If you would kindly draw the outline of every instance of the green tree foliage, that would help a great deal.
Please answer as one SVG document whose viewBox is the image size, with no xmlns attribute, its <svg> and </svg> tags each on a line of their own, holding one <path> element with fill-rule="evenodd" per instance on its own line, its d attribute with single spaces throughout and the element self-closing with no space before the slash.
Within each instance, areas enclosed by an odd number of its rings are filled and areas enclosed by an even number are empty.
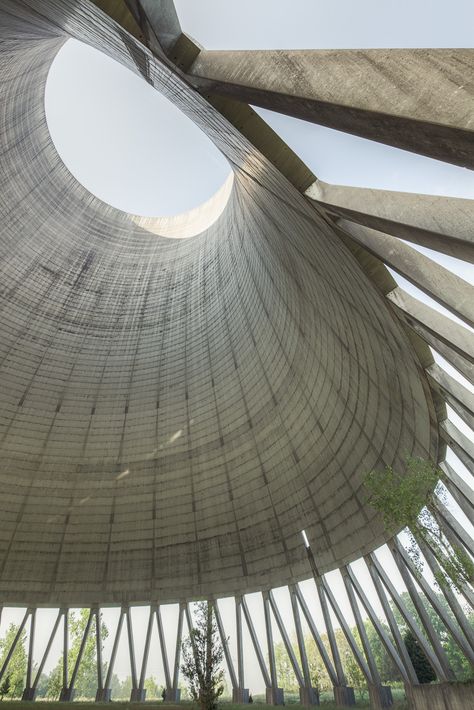
<svg viewBox="0 0 474 710">
<path fill-rule="evenodd" d="M 458 679 L 463 681 L 474 680 L 474 670 L 472 666 L 460 649 L 450 634 L 439 616 L 427 599 L 424 594 L 420 594 L 421 599 L 427 612 L 429 618 L 436 632 L 448 659 L 450 665 Z M 438 602 L 446 614 L 454 625 L 458 626 L 457 622 L 444 596 L 440 592 L 437 596 Z M 408 593 L 404 592 L 401 596 L 404 603 L 411 615 L 417 620 L 421 629 L 423 629 L 417 613 L 412 601 Z M 394 615 L 402 634 L 405 635 L 409 630 L 404 619 L 401 615 L 396 607 L 392 605 Z M 468 621 L 474 628 L 474 611 L 467 609 L 465 611 Z"/>
<path fill-rule="evenodd" d="M 364 623 L 369 643 L 371 648 L 375 663 L 379 671 L 382 683 L 387 684 L 398 682 L 402 680 L 398 669 L 390 655 L 387 652 L 379 636 L 370 621 L 366 620 Z M 387 624 L 380 622 L 389 638 L 392 634 Z"/>
<path fill-rule="evenodd" d="M 2 701 L 4 697 L 8 695 L 10 690 L 11 684 L 10 675 L 6 674 L 3 679 L 1 684 L 0 685 L 0 698 Z"/>
<path fill-rule="evenodd" d="M 201 710 L 216 710 L 218 698 L 222 695 L 224 688 L 224 673 L 222 666 L 224 652 L 219 636 L 213 607 L 206 602 L 199 602 L 196 606 L 196 613 L 195 626 L 190 632 L 190 637 L 183 642 L 182 649 L 183 660 L 181 670 L 188 686 L 189 692 L 193 700 L 199 703 Z"/>
<path fill-rule="evenodd" d="M 419 643 L 411 631 L 408 629 L 403 638 L 404 642 L 411 660 L 419 682 L 422 684 L 429 683 L 436 680 L 436 675 L 427 657 Z"/>
<path fill-rule="evenodd" d="M 405 472 L 395 472 L 391 466 L 386 466 L 383 471 L 372 471 L 366 474 L 364 483 L 369 492 L 369 504 L 381 514 L 386 529 L 392 535 L 404 528 L 408 529 L 410 544 L 408 551 L 418 570 L 422 572 L 421 555 L 415 539 L 423 540 L 432 549 L 441 568 L 437 581 L 441 587 L 449 585 L 459 589 L 465 584 L 474 584 L 474 565 L 472 560 L 462 547 L 450 543 L 445 536 L 439 523 L 439 515 L 434 504 L 435 491 L 441 491 L 437 484 L 445 478 L 444 473 L 431 462 L 421 458 L 407 457 Z"/>
<path fill-rule="evenodd" d="M 97 688 L 97 663 L 96 640 L 96 630 L 95 623 L 92 623 L 79 668 L 75 685 L 76 698 L 94 699 Z M 78 614 L 71 613 L 69 618 L 70 644 L 68 655 L 68 672 L 70 677 L 73 671 L 89 616 L 89 609 L 81 609 Z M 62 658 L 59 658 L 57 664 L 50 675 L 47 692 L 48 697 L 58 699 L 62 686 Z M 102 621 L 100 630 L 102 642 L 108 637 L 108 631 L 106 626 Z"/>
<path fill-rule="evenodd" d="M 286 650 L 283 642 L 280 642 L 274 645 L 275 662 L 277 673 L 278 685 L 289 692 L 298 692 L 299 686 Z M 296 643 L 292 643 L 293 647 L 295 647 Z"/>
<path fill-rule="evenodd" d="M 162 695 L 163 687 L 159 686 L 154 676 L 146 678 L 144 685 L 146 692 L 146 699 L 149 700 L 161 699 Z"/>
<path fill-rule="evenodd" d="M 20 698 L 25 687 L 27 664 L 26 637 L 26 632 L 24 629 L 21 634 L 7 669 L 7 676 L 9 681 L 9 685 L 7 689 L 3 694 L 7 698 Z M 2 666 L 17 634 L 19 626 L 11 623 L 6 633 L 4 638 L 0 640 L 0 667 Z"/>
</svg>

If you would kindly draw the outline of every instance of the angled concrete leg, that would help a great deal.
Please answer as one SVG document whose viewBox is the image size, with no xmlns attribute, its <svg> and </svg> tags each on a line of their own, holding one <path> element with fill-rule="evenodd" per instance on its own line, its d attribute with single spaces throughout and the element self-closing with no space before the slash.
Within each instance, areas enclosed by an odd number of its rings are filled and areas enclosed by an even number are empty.
<svg viewBox="0 0 474 710">
<path fill-rule="evenodd" d="M 354 688 L 347 686 L 334 686 L 334 698 L 336 705 L 344 707 L 349 707 L 355 705 L 355 699 Z"/>
</svg>

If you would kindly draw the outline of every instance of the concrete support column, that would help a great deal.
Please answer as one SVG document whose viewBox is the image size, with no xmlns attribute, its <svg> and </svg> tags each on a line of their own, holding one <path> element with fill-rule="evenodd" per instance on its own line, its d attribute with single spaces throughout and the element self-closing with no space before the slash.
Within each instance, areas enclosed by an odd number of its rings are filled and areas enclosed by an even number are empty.
<svg viewBox="0 0 474 710">
<path fill-rule="evenodd" d="M 153 628 L 153 621 L 155 616 L 156 610 L 153 604 L 150 609 L 149 617 L 144 649 L 140 676 L 138 689 L 143 696 L 143 700 L 147 699 L 146 698 L 146 691 L 144 687 L 150 647 L 152 630 Z"/>
<path fill-rule="evenodd" d="M 174 702 L 179 702 L 180 698 L 180 693 L 179 689 L 174 689 L 172 683 L 169 667 L 166 645 L 163 628 L 160 605 L 156 606 L 156 618 L 157 622 L 161 654 L 165 677 L 165 701 Z"/>
<path fill-rule="evenodd" d="M 110 660 L 107 671 L 107 675 L 105 681 L 105 686 L 100 695 L 96 697 L 96 701 L 107 701 L 111 699 L 111 681 L 121 634 L 125 613 L 125 609 L 121 608 L 120 612 L 115 636 Z"/>
<path fill-rule="evenodd" d="M 71 677 L 69 687 L 63 688 L 64 696 L 59 699 L 63 700 L 71 701 L 74 697 L 74 687 L 81 661 L 84 653 L 85 647 L 90 631 L 95 612 L 91 608 L 89 615 L 80 646 L 78 654 Z M 67 654 L 66 656 L 66 664 L 67 662 Z"/>
<path fill-rule="evenodd" d="M 27 669 L 25 685 L 22 695 L 22 700 L 27 701 L 34 701 L 36 693 L 36 689 L 33 685 L 32 680 L 34 647 L 35 634 L 36 618 L 36 609 L 32 609 L 30 615 L 30 629 L 28 650 Z"/>
<path fill-rule="evenodd" d="M 181 653 L 181 647 L 183 623 L 185 610 L 185 606 L 182 602 L 179 607 L 179 611 L 177 633 L 176 640 L 174 664 L 173 672 L 172 687 L 166 689 L 166 701 L 169 702 L 180 702 L 180 691 L 178 687 L 180 665 Z"/>
<path fill-rule="evenodd" d="M 407 150 L 474 169 L 474 158 L 472 153 L 473 133 L 467 108 L 472 100 L 472 89 L 466 85 L 465 78 L 474 68 L 473 52 L 467 49 L 390 49 L 345 49 L 341 50 L 301 50 L 201 51 L 191 67 L 189 79 L 204 92 L 223 96 Z M 431 96 L 427 96 L 426 86 L 432 86 Z M 457 96 L 453 95 L 452 86 L 458 87 Z M 421 103 L 420 95 L 426 98 Z"/>
<path fill-rule="evenodd" d="M 369 696 L 372 709 L 377 710 L 391 706 L 393 702 L 390 688 L 382 685 L 380 676 L 372 651 L 367 634 L 357 601 L 350 577 L 348 573 L 347 568 L 343 568 L 342 573 L 345 586 L 360 638 L 370 671 L 372 682 L 368 681 Z"/>
<path fill-rule="evenodd" d="M 317 689 L 312 687 L 312 684 L 304 639 L 296 594 L 294 588 L 290 587 L 290 595 L 298 647 L 301 662 L 304 684 L 299 688 L 300 703 L 305 706 L 319 705 L 319 693 Z"/>
<path fill-rule="evenodd" d="M 136 702 L 144 700 L 144 694 L 139 693 L 136 666 L 135 652 L 132 621 L 130 611 L 130 607 L 127 607 L 125 613 L 127 625 L 127 633 L 130 663 L 132 682 L 132 687 L 130 699 L 131 702 Z"/>
<path fill-rule="evenodd" d="M 353 688 L 347 686 L 346 680 L 329 611 L 326 595 L 327 591 L 322 578 L 319 574 L 313 553 L 308 543 L 306 546 L 306 551 L 316 586 L 324 620 L 337 674 L 338 683 L 334 687 L 334 694 L 335 702 L 343 706 L 351 706 L 355 704 L 355 697 Z M 334 608 L 334 600 L 331 601 Z M 337 610 L 334 610 L 338 616 Z"/>
<path fill-rule="evenodd" d="M 234 696 L 234 691 L 238 689 L 238 682 L 228 644 L 227 637 L 226 637 L 217 601 L 212 601 L 212 608 L 215 615 L 220 638 L 223 648 L 227 666 L 231 681 L 233 694 Z"/>
<path fill-rule="evenodd" d="M 312 617 L 300 589 L 298 585 L 291 588 L 294 592 L 303 613 L 321 657 L 333 685 L 334 686 L 338 685 L 338 678 L 334 667 L 331 661 Z"/>
<path fill-rule="evenodd" d="M 30 615 L 31 611 L 30 609 L 27 609 L 20 625 L 14 639 L 12 644 L 8 652 L 2 666 L 0 670 L 0 682 L 2 681 L 3 677 L 20 638 L 27 621 Z"/>
<path fill-rule="evenodd" d="M 436 673 L 439 679 L 444 680 L 447 672 L 444 668 L 445 664 L 440 662 L 437 654 L 436 654 L 415 620 L 409 611 L 395 588 L 393 584 L 374 553 L 371 553 L 370 558 L 373 563 L 378 575 L 382 580 L 394 603 L 405 620 L 408 627 L 414 635 L 424 652 Z"/>
<path fill-rule="evenodd" d="M 62 674 L 62 687 L 59 700 L 66 700 L 69 693 L 69 685 L 68 662 L 69 636 L 69 610 L 65 609 L 64 615 L 63 638 Z"/>
<path fill-rule="evenodd" d="M 246 602 L 245 597 L 241 597 L 242 608 L 250 635 L 255 652 L 266 688 L 271 688 L 272 682 L 266 666 L 265 662 L 256 633 Z"/>
<path fill-rule="evenodd" d="M 263 599 L 266 635 L 268 655 L 270 670 L 271 686 L 266 688 L 266 700 L 267 704 L 278 705 L 284 705 L 284 693 L 283 689 L 278 687 L 278 683 L 275 658 L 273 637 L 271 619 L 271 614 L 269 594 L 267 591 L 262 593 Z"/>
<path fill-rule="evenodd" d="M 249 689 L 245 688 L 243 652 L 242 618 L 242 600 L 240 596 L 235 596 L 236 627 L 237 655 L 237 667 L 238 683 L 237 687 L 233 689 L 233 703 L 246 704 L 249 702 Z"/>
</svg>

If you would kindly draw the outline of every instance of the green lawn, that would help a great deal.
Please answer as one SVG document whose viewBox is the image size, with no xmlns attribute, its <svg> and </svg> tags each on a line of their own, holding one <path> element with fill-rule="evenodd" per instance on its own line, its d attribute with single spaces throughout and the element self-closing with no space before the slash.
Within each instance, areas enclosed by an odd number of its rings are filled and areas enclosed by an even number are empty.
<svg viewBox="0 0 474 710">
<path fill-rule="evenodd" d="M 185 700 L 179 705 L 168 704 L 161 701 L 151 700 L 144 703 L 132 703 L 124 701 L 117 701 L 110 703 L 97 703 L 76 701 L 72 703 L 60 703 L 61 710 L 78 710 L 93 705 L 95 710 L 111 710 L 111 706 L 116 710 L 138 710 L 144 706 L 162 706 L 164 710 L 180 710 L 184 705 L 187 710 L 199 710 L 194 703 Z M 392 688 L 394 701 L 393 710 L 408 710 L 408 706 L 404 698 L 404 689 Z M 341 706 L 336 706 L 331 693 L 320 693 L 321 706 L 322 710 L 335 710 Z M 255 695 L 252 700 L 256 710 L 275 710 L 275 707 L 264 702 L 264 696 Z M 31 710 L 33 704 L 20 701 L 10 701 L 4 698 L 3 702 L 11 706 L 13 710 Z M 292 710 L 307 710 L 298 703 L 295 695 L 287 694 L 286 701 L 286 707 L 290 706 Z M 221 710 L 242 710 L 242 705 L 233 704 L 230 700 L 223 699 L 220 704 Z M 35 703 L 41 705 L 44 709 L 53 710 L 58 708 L 58 702 L 45 701 L 38 699 Z M 359 710 L 370 710 L 370 705 L 367 697 L 362 699 L 357 697 L 356 706 Z"/>
</svg>

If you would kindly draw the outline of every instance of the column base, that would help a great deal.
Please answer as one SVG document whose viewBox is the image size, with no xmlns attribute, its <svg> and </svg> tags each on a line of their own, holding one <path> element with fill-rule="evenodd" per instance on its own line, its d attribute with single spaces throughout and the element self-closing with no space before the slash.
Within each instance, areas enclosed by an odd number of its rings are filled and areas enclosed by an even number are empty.
<svg viewBox="0 0 474 710">
<path fill-rule="evenodd" d="M 275 688 L 269 687 L 271 688 L 266 688 L 266 703 L 270 705 L 284 705 L 284 692 L 283 688 Z"/>
<path fill-rule="evenodd" d="M 347 686 L 334 686 L 334 698 L 336 705 L 339 705 L 343 707 L 349 707 L 355 705 L 355 699 L 354 688 Z"/>
<path fill-rule="evenodd" d="M 368 687 L 371 709 L 376 710 L 380 710 L 391 707 L 393 704 L 392 692 L 390 686 L 374 685 L 369 684 Z"/>
<path fill-rule="evenodd" d="M 236 704 L 245 704 L 249 703 L 249 689 L 239 688 L 233 688 L 232 695 L 232 702 Z"/>
<path fill-rule="evenodd" d="M 319 693 L 317 689 L 312 687 L 300 687 L 299 692 L 300 702 L 303 706 L 307 707 L 320 704 Z"/>
<path fill-rule="evenodd" d="M 179 703 L 181 698 L 181 690 L 178 688 L 166 688 L 165 695 L 162 702 L 169 703 Z"/>
<path fill-rule="evenodd" d="M 144 702 L 146 698 L 146 689 L 134 688 L 133 688 L 131 692 L 130 698 L 130 702 Z"/>
<path fill-rule="evenodd" d="M 60 702 L 72 702 L 74 698 L 75 694 L 75 692 L 74 688 L 63 687 L 61 690 L 60 695 L 60 699 L 59 697 Z"/>
<path fill-rule="evenodd" d="M 36 696 L 36 689 L 32 688 L 25 688 L 22 694 L 22 701 L 34 701 Z"/>
<path fill-rule="evenodd" d="M 95 701 L 98 702 L 110 702 L 111 700 L 111 688 L 103 688 L 97 690 L 96 695 Z"/>
</svg>

